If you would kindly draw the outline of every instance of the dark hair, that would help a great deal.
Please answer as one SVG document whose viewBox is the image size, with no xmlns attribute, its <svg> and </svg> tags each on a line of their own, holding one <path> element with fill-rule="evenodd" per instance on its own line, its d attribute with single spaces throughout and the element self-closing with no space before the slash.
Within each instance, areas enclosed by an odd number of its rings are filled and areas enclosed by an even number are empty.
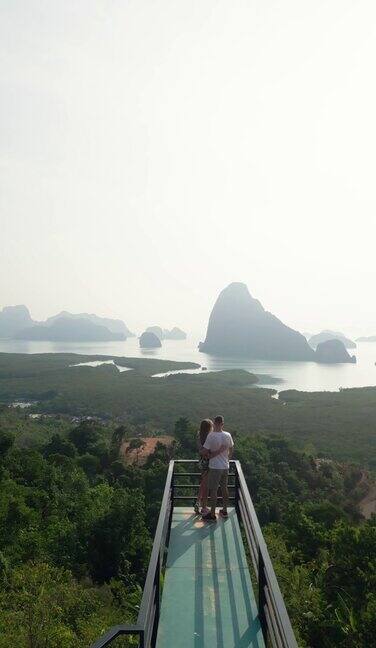
<svg viewBox="0 0 376 648">
<path fill-rule="evenodd" d="M 205 419 L 201 421 L 199 431 L 199 436 L 201 445 L 203 446 L 205 442 L 207 437 L 213 426 L 213 423 L 211 419 Z"/>
<path fill-rule="evenodd" d="M 214 419 L 214 423 L 218 425 L 223 425 L 224 423 L 224 417 L 221 415 L 217 415 Z"/>
</svg>

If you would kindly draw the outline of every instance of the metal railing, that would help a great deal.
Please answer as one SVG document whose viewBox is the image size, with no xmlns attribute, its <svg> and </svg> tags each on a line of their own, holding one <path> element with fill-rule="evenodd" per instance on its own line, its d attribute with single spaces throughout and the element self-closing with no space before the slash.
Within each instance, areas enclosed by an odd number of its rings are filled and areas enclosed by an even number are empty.
<svg viewBox="0 0 376 648">
<path fill-rule="evenodd" d="M 165 558 L 165 551 L 168 541 L 173 503 L 172 504 L 173 482 L 174 463 L 172 460 L 169 464 L 165 486 L 156 530 L 141 602 L 136 625 L 119 625 L 113 627 L 93 644 L 91 648 L 103 648 L 120 636 L 133 636 L 139 639 L 138 648 L 153 648 L 155 645 L 159 618 L 161 590 L 161 573 Z"/>
<path fill-rule="evenodd" d="M 234 467 L 236 489 L 235 494 L 235 506 L 247 540 L 253 566 L 258 582 L 258 605 L 259 617 L 265 641 L 270 643 L 273 648 L 298 648 L 291 624 L 266 545 L 242 469 L 239 461 L 230 462 Z"/>
<path fill-rule="evenodd" d="M 197 464 L 199 460 L 171 460 L 169 466 L 150 560 L 137 621 L 135 625 L 121 625 L 115 626 L 93 644 L 91 648 L 104 648 L 121 635 L 130 635 L 139 639 L 138 648 L 155 648 L 160 609 L 161 587 L 161 574 L 165 561 L 174 504 L 193 500 L 198 488 L 199 472 L 185 472 L 179 470 L 186 464 Z M 266 645 L 276 648 L 298 648 L 282 595 L 274 571 L 241 466 L 240 461 L 231 461 L 229 481 L 230 501 L 234 504 L 249 547 L 251 559 L 258 585 L 258 602 L 259 618 Z M 178 483 L 181 477 L 190 479 L 188 483 Z"/>
</svg>

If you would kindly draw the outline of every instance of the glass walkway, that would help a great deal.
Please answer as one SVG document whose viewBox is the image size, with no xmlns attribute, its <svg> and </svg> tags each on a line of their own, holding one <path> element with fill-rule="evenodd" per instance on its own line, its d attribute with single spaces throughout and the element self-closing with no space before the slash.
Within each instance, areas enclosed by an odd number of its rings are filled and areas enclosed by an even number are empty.
<svg viewBox="0 0 376 648">
<path fill-rule="evenodd" d="M 193 514 L 191 508 L 177 507 L 173 512 L 165 575 L 162 595 L 161 610 L 157 639 L 157 648 L 200 648 L 207 647 L 228 648 L 264 648 L 264 641 L 239 526 L 235 509 L 229 509 L 229 517 L 225 520 L 219 517 L 217 522 L 204 522 L 200 517 Z"/>
</svg>

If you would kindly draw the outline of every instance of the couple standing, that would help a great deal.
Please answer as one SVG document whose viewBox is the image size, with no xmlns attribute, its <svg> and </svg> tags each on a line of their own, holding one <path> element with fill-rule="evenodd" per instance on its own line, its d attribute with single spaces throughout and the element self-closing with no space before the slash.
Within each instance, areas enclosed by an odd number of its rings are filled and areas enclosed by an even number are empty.
<svg viewBox="0 0 376 648">
<path fill-rule="evenodd" d="M 198 499 L 194 506 L 195 513 L 199 513 L 201 504 L 201 514 L 203 519 L 216 521 L 216 509 L 218 493 L 218 488 L 220 487 L 223 500 L 223 507 L 218 513 L 223 517 L 228 517 L 227 507 L 229 499 L 228 486 L 229 460 L 232 455 L 234 443 L 231 434 L 224 430 L 224 420 L 223 416 L 216 416 L 214 422 L 210 419 L 205 419 L 201 422 L 199 431 L 197 437 L 197 444 L 200 457 L 199 463 L 201 471 L 201 479 Z M 210 497 L 211 508 L 207 508 L 208 496 Z"/>
</svg>

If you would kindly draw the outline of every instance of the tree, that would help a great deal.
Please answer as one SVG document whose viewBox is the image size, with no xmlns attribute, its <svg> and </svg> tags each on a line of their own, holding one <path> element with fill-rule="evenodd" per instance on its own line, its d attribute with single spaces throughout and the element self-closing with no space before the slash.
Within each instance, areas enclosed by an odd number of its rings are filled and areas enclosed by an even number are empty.
<svg viewBox="0 0 376 648">
<path fill-rule="evenodd" d="M 70 432 L 69 437 L 70 441 L 74 444 L 80 455 L 91 451 L 92 447 L 96 445 L 99 441 L 101 436 L 100 431 L 96 423 L 92 421 L 85 421 L 81 423 Z"/>
<path fill-rule="evenodd" d="M 84 471 L 90 480 L 92 480 L 99 474 L 100 470 L 100 462 L 99 458 L 89 453 L 85 453 L 78 458 L 78 464 Z"/>
<path fill-rule="evenodd" d="M 2 429 L 0 429 L 0 459 L 6 455 L 13 445 L 14 441 L 14 437 L 9 431 Z"/>
<path fill-rule="evenodd" d="M 64 455 L 73 458 L 76 454 L 76 450 L 75 446 L 72 442 L 65 439 L 59 434 L 54 434 L 48 444 L 44 448 L 43 453 L 45 457 L 55 454 Z"/>
<path fill-rule="evenodd" d="M 110 448 L 110 454 L 114 459 L 118 457 L 123 441 L 127 438 L 128 434 L 127 428 L 123 425 L 116 427 L 112 434 Z"/>
<path fill-rule="evenodd" d="M 69 570 L 53 567 L 43 562 L 25 564 L 14 569 L 6 586 L 0 593 L 0 648 L 85 648 L 103 633 L 103 629 L 120 622 L 126 623 L 132 622 L 135 606 L 139 599 L 139 593 L 136 589 L 127 591 L 121 584 L 113 583 L 114 596 L 109 586 L 106 591 L 100 592 L 91 587 L 84 587 L 74 580 Z M 129 640 L 117 642 L 122 647 L 130 646 Z"/>
<path fill-rule="evenodd" d="M 174 429 L 174 437 L 178 440 L 182 450 L 183 450 L 184 454 L 192 457 L 197 455 L 197 446 L 195 430 L 194 428 L 187 418 L 181 417 L 176 421 Z"/>
<path fill-rule="evenodd" d="M 144 499 L 141 492 L 137 491 L 132 492 L 118 488 L 113 491 L 112 500 L 108 512 L 95 522 L 92 531 L 89 541 L 89 556 L 91 574 L 95 582 L 102 583 L 118 575 L 125 560 L 130 561 L 134 572 L 142 583 L 150 548 L 150 539 L 145 524 L 145 510 Z"/>
</svg>

